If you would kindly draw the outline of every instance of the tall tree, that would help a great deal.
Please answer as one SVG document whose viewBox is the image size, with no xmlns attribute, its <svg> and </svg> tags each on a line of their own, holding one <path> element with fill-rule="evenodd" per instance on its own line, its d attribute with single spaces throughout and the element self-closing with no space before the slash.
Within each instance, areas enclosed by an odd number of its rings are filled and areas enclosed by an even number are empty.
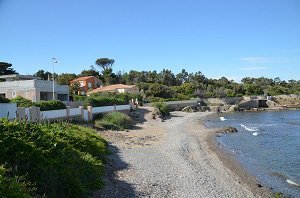
<svg viewBox="0 0 300 198">
<path fill-rule="evenodd" d="M 18 73 L 12 68 L 12 64 L 11 63 L 1 62 L 0 63 L 0 75 L 16 74 Z"/>
<path fill-rule="evenodd" d="M 114 83 L 118 80 L 116 80 L 116 75 L 113 73 L 112 66 L 114 63 L 115 62 L 114 59 L 104 58 L 100 58 L 96 60 L 95 64 L 101 68 L 102 70 L 102 79 L 106 85 L 109 85 Z"/>
<path fill-rule="evenodd" d="M 188 79 L 189 74 L 188 73 L 185 69 L 182 69 L 182 71 L 176 75 L 176 79 L 178 83 L 178 85 L 180 85 L 187 81 Z"/>
<path fill-rule="evenodd" d="M 96 60 L 95 64 L 99 66 L 102 70 L 106 70 L 111 68 L 115 61 L 114 59 L 104 58 L 100 58 Z"/>
</svg>

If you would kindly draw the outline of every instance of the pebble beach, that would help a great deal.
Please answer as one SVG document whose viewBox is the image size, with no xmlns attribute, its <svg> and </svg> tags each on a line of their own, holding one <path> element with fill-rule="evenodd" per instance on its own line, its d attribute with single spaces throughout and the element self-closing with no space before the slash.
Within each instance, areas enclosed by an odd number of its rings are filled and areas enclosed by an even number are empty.
<svg viewBox="0 0 300 198">
<path fill-rule="evenodd" d="M 229 154 L 222 150 L 214 140 L 215 132 L 204 127 L 201 122 L 211 112 L 198 112 L 194 113 L 176 112 L 172 112 L 170 118 L 163 120 L 158 119 L 154 120 L 151 117 L 151 108 L 141 108 L 143 121 L 138 123 L 134 129 L 127 131 L 111 131 L 101 132 L 104 137 L 109 141 L 111 154 L 106 165 L 107 173 L 105 177 L 106 187 L 94 193 L 94 197 L 207 197 L 271 197 L 270 190 L 260 185 L 258 181 L 246 172 Z"/>
</svg>

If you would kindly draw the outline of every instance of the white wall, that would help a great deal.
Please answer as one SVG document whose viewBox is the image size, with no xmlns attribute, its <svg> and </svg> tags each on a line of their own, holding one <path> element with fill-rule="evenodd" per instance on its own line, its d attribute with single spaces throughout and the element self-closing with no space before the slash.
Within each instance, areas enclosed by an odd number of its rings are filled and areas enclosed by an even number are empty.
<svg viewBox="0 0 300 198">
<path fill-rule="evenodd" d="M 16 115 L 17 107 L 16 103 L 0 103 L 0 118 L 7 118 L 8 116 L 8 119 L 12 119 L 16 118 Z"/>
<path fill-rule="evenodd" d="M 0 117 L 4 117 L 5 119 L 9 114 L 9 119 L 13 119 L 16 118 L 17 105 L 14 103 L 0 103 Z M 63 118 L 67 118 L 67 109 L 60 109 L 62 110 L 58 110 L 42 111 L 40 113 L 40 119 L 42 120 Z M 96 107 L 92 108 L 92 112 L 93 114 L 110 112 L 114 111 L 114 106 L 106 106 L 102 107 Z M 70 108 L 70 112 L 69 113 L 70 117 L 77 116 L 81 116 L 81 109 L 79 108 Z M 117 111 L 126 110 L 130 110 L 130 105 L 119 105 L 115 107 Z M 25 108 L 25 113 L 27 118 L 28 117 L 29 119 L 30 115 L 29 108 Z M 88 120 L 88 110 L 84 110 L 84 120 Z"/>
<path fill-rule="evenodd" d="M 60 109 L 62 110 L 58 110 L 42 111 L 40 112 L 41 118 L 42 119 L 51 119 L 60 118 L 67 117 L 67 110 L 65 109 Z"/>
</svg>

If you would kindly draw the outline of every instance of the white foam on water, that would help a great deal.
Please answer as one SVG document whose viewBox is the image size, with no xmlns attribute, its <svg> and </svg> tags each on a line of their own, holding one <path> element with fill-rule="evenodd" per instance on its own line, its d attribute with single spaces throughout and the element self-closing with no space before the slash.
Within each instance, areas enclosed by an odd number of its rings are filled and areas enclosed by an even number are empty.
<svg viewBox="0 0 300 198">
<path fill-rule="evenodd" d="M 300 184 L 297 183 L 289 179 L 287 179 L 286 182 L 292 185 L 299 186 L 300 188 Z"/>
<path fill-rule="evenodd" d="M 259 133 L 258 132 L 254 132 L 253 135 L 253 136 L 257 136 Z"/>
<path fill-rule="evenodd" d="M 220 117 L 220 120 L 223 121 L 228 120 L 224 117 Z"/>
<path fill-rule="evenodd" d="M 246 130 L 252 132 L 257 132 L 260 130 L 256 127 L 249 127 L 245 125 L 241 124 L 241 128 L 242 127 Z"/>
</svg>

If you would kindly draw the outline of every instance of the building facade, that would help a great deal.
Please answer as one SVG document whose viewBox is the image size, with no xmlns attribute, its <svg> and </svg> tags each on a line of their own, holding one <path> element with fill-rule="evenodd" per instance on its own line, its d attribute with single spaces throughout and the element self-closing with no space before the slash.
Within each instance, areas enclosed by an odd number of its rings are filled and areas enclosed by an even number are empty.
<svg viewBox="0 0 300 198">
<path fill-rule="evenodd" d="M 22 80 L 12 81 L 0 82 L 0 95 L 10 99 L 20 96 L 31 100 L 35 102 L 38 101 L 43 100 L 47 101 L 53 99 L 53 81 L 49 81 L 34 79 L 30 80 Z M 54 86 L 54 91 L 55 99 L 63 101 L 69 101 L 69 86 L 67 85 L 58 85 L 55 81 Z"/>
<path fill-rule="evenodd" d="M 81 77 L 70 81 L 70 85 L 73 86 L 77 83 L 79 85 L 80 89 L 75 93 L 73 94 L 80 95 L 84 95 L 89 91 L 103 86 L 103 82 L 98 78 L 94 76 L 84 76 L 86 77 Z"/>
</svg>

